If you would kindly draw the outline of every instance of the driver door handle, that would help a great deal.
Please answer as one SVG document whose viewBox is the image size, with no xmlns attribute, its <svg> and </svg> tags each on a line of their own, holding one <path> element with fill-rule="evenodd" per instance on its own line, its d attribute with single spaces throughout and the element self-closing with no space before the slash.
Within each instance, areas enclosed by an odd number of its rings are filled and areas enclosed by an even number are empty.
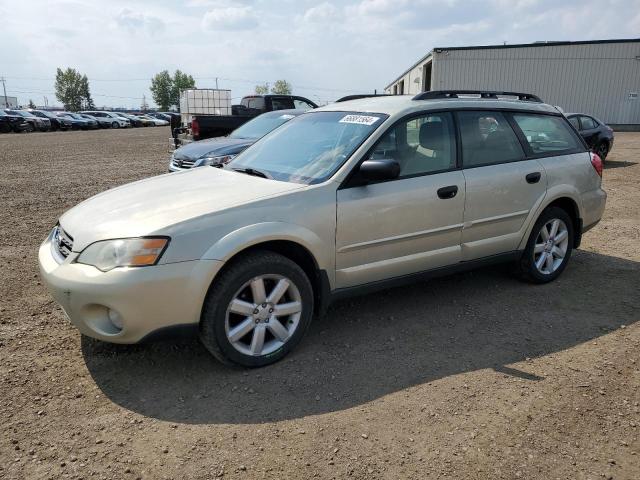
<svg viewBox="0 0 640 480">
<path fill-rule="evenodd" d="M 438 197 L 441 199 L 450 199 L 455 197 L 458 191 L 458 186 L 454 185 L 450 186 L 443 187 L 437 190 Z"/>
</svg>

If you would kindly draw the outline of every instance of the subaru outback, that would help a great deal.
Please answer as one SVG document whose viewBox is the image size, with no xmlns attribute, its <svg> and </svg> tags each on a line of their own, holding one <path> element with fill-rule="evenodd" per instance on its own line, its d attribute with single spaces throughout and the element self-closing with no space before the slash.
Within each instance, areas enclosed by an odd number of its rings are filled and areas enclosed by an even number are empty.
<svg viewBox="0 0 640 480">
<path fill-rule="evenodd" d="M 155 333 L 178 326 L 195 326 L 205 347 L 222 362 L 252 367 L 262 366 L 281 359 L 299 343 L 313 318 L 323 313 L 329 303 L 337 298 L 498 262 L 513 262 L 523 277 L 534 284 L 553 281 L 564 271 L 584 232 L 596 225 L 603 213 L 607 194 L 601 188 L 602 164 L 563 115 L 534 95 L 504 92 L 437 91 L 411 96 L 384 96 L 338 102 L 298 116 L 256 142 L 223 168 L 202 168 L 141 180 L 94 196 L 63 214 L 38 252 L 42 277 L 64 312 L 81 333 L 111 343 L 136 343 Z"/>
</svg>

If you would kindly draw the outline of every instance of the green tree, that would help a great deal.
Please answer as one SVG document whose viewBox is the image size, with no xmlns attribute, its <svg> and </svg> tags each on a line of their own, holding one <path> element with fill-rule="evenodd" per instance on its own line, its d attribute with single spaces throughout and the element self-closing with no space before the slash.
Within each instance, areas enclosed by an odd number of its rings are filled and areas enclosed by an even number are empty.
<svg viewBox="0 0 640 480">
<path fill-rule="evenodd" d="M 88 79 L 86 75 L 83 75 L 81 79 L 81 91 L 83 108 L 86 110 L 95 110 L 95 105 L 91 96 L 90 91 Z"/>
<path fill-rule="evenodd" d="M 88 92 L 88 82 L 87 78 L 74 69 L 68 68 L 65 70 L 58 68 L 56 73 L 55 86 L 55 93 L 57 98 L 64 106 L 65 110 L 76 111 L 80 110 Z"/>
<path fill-rule="evenodd" d="M 179 70 L 176 70 L 173 78 L 172 87 L 171 104 L 179 108 L 180 93 L 184 90 L 189 89 L 195 88 L 195 81 L 191 75 L 184 73 Z"/>
<path fill-rule="evenodd" d="M 29 99 L 28 107 L 31 109 L 35 109 L 36 107 L 36 106 L 32 99 Z"/>
<path fill-rule="evenodd" d="M 267 83 L 264 84 L 255 86 L 255 93 L 259 95 L 263 95 L 268 93 L 269 91 L 269 84 Z"/>
<path fill-rule="evenodd" d="M 155 75 L 151 80 L 151 85 L 150 90 L 155 103 L 163 111 L 168 110 L 172 104 L 173 79 L 167 70 L 164 70 Z"/>
<path fill-rule="evenodd" d="M 283 79 L 284 80 L 277 80 L 274 84 L 274 85 L 271 89 L 271 93 L 276 94 L 286 95 L 290 95 L 292 93 L 292 89 L 291 85 L 287 81 Z"/>
</svg>

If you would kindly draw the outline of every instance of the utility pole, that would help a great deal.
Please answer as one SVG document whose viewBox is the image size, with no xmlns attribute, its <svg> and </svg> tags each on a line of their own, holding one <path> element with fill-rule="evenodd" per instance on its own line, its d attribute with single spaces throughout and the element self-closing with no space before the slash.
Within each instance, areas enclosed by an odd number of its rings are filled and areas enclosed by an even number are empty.
<svg viewBox="0 0 640 480">
<path fill-rule="evenodd" d="M 216 90 L 218 90 L 218 77 L 215 77 L 216 86 Z"/>
<path fill-rule="evenodd" d="M 3 86 L 4 96 L 5 104 L 5 108 L 9 108 L 8 99 L 7 100 L 6 90 L 5 79 L 4 77 L 0 77 L 0 81 L 2 82 Z"/>
</svg>

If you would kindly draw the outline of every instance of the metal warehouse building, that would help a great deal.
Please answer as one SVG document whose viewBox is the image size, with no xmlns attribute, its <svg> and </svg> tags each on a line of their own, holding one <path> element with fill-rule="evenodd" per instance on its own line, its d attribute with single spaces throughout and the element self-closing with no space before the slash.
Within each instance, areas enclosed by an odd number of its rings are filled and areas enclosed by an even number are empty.
<svg viewBox="0 0 640 480">
<path fill-rule="evenodd" d="M 539 42 L 531 44 L 435 48 L 417 62 L 384 89 L 387 94 L 414 94 L 430 90 L 465 89 L 509 91 L 518 91 L 536 94 L 547 103 L 559 106 L 566 112 L 578 112 L 592 114 L 607 123 L 620 129 L 640 130 L 640 39 L 609 40 L 569 42 Z"/>
</svg>

